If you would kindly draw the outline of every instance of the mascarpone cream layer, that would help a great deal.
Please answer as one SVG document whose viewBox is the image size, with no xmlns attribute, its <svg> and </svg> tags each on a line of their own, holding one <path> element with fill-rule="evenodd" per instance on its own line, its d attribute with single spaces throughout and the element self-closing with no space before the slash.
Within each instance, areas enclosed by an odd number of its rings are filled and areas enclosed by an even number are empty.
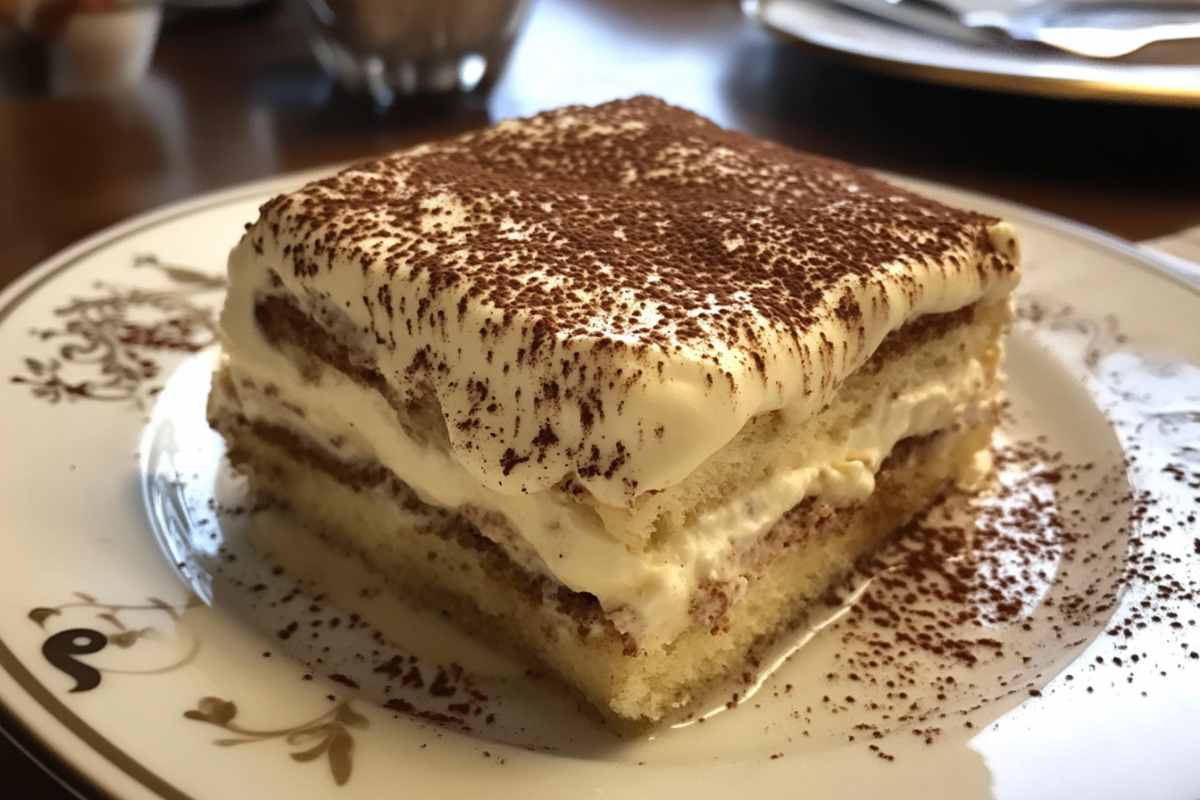
<svg viewBox="0 0 1200 800">
<path fill-rule="evenodd" d="M 647 648 L 669 642 L 690 624 L 692 606 L 702 585 L 737 579 L 740 553 L 752 545 L 789 510 L 808 496 L 816 496 L 836 506 L 866 499 L 873 492 L 875 474 L 897 441 L 947 428 L 986 399 L 987 369 L 976 359 L 949 361 L 892 397 L 881 397 L 865 410 L 843 438 L 816 437 L 796 442 L 803 459 L 789 458 L 788 463 L 731 500 L 699 511 L 684 535 L 672 537 L 660 547 L 636 551 L 612 536 L 592 508 L 553 488 L 513 493 L 483 483 L 450 449 L 416 442 L 396 423 L 394 408 L 378 393 L 331 369 L 324 369 L 316 382 L 302 376 L 295 364 L 260 335 L 254 322 L 251 293 L 231 293 L 225 313 L 225 363 L 236 383 L 247 377 L 259 386 L 274 384 L 279 390 L 276 400 L 254 392 L 239 393 L 242 415 L 279 424 L 293 424 L 298 433 L 315 442 L 339 441 L 338 458 L 372 458 L 385 465 L 429 504 L 450 509 L 470 508 L 503 515 L 523 546 L 505 550 L 528 570 L 549 575 L 572 590 L 593 593 L 617 626 Z M 281 412 L 280 400 L 303 413 Z"/>
</svg>

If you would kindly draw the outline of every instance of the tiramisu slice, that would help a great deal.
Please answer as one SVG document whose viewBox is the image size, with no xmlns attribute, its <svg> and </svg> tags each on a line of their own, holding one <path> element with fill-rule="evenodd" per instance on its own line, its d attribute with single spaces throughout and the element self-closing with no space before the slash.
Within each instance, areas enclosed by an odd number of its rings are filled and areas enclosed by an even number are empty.
<svg viewBox="0 0 1200 800">
<path fill-rule="evenodd" d="M 226 437 L 231 457 L 258 489 L 284 502 L 327 538 L 355 551 L 412 599 L 450 610 L 457 622 L 505 641 L 551 668 L 600 707 L 625 718 L 659 719 L 789 626 L 861 557 L 986 460 L 1000 384 L 1001 341 L 1017 276 L 1015 232 L 1003 222 L 924 199 L 852 167 L 749 138 L 651 98 L 569 108 L 367 161 L 267 203 L 230 256 L 230 289 L 222 320 L 224 355 L 210 401 L 210 420 Z"/>
</svg>

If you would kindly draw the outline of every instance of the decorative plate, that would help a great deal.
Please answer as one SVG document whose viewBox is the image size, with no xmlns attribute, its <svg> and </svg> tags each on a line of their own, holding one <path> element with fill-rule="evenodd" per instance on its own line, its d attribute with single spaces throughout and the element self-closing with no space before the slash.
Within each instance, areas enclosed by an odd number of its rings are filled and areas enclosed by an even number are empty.
<svg viewBox="0 0 1200 800">
<path fill-rule="evenodd" d="M 0 501 L 8 514 L 0 575 L 0 701 L 34 739 L 98 787 L 121 798 L 476 796 L 487 790 L 531 798 L 780 795 L 867 797 L 1133 797 L 1194 798 L 1199 795 L 1200 618 L 1200 294 L 1135 247 L 1027 209 L 931 186 L 917 187 L 944 199 L 1007 216 L 1023 229 L 1028 266 L 1008 355 L 1010 403 L 997 442 L 997 478 L 981 495 L 951 497 L 905 536 L 810 629 L 798 632 L 691 714 L 645 732 L 612 732 L 548 679 L 455 633 L 439 615 L 398 607 L 383 582 L 350 558 L 309 543 L 279 511 L 256 503 L 223 464 L 221 440 L 206 428 L 204 411 L 226 252 L 262 201 L 304 178 L 293 176 L 204 197 L 138 218 L 93 237 L 30 272 L 0 296 L 4 462 Z"/>
</svg>

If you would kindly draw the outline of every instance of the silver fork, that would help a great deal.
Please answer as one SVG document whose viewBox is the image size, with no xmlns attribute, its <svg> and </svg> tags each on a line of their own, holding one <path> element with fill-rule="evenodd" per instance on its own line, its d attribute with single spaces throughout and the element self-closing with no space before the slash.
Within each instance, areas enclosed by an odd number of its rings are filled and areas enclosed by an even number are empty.
<svg viewBox="0 0 1200 800">
<path fill-rule="evenodd" d="M 937 0 L 869 0 L 894 7 L 928 11 L 972 29 L 997 31 L 1015 40 L 1041 43 L 1065 51 L 1092 58 L 1120 58 L 1155 42 L 1200 39 L 1200 2 L 1174 2 L 1148 3 L 1126 2 L 1044 2 L 1010 12 L 987 10 L 979 10 L 962 13 Z M 859 0 L 850 4 L 865 12 L 867 3 Z"/>
</svg>

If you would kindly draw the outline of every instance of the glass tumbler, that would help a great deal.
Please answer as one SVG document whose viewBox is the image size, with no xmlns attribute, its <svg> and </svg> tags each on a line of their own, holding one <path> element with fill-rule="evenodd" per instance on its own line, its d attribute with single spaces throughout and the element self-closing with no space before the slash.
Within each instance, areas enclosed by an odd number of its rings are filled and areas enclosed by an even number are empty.
<svg viewBox="0 0 1200 800">
<path fill-rule="evenodd" d="M 326 71 L 349 89 L 368 92 L 379 106 L 390 105 L 397 96 L 427 93 L 467 92 L 488 87 L 502 68 L 528 10 L 529 0 L 306 0 L 312 50 Z"/>
</svg>

